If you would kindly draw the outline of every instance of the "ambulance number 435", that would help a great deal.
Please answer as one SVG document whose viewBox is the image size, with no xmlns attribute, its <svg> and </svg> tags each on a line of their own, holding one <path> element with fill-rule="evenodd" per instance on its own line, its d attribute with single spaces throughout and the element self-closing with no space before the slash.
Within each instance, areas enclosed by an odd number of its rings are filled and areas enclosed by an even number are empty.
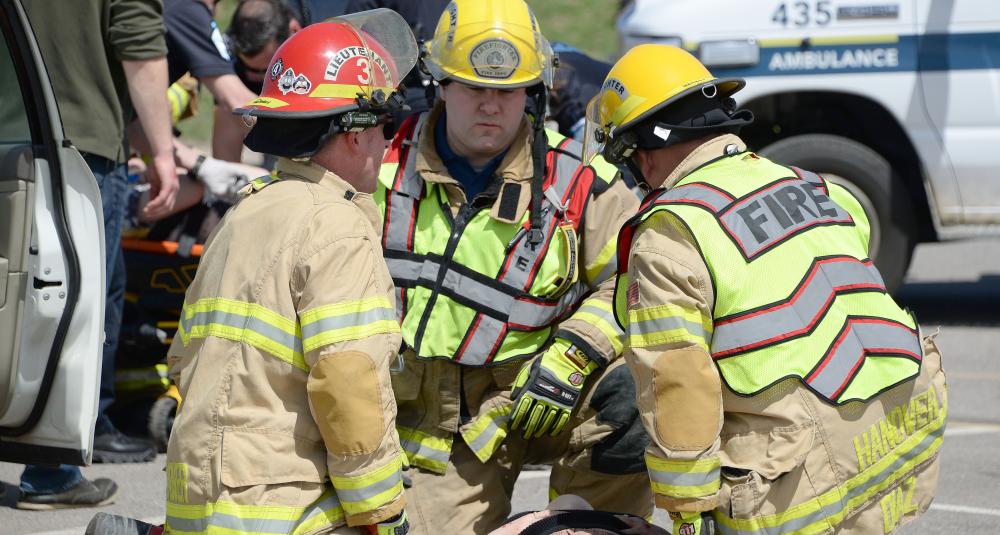
<svg viewBox="0 0 1000 535">
<path fill-rule="evenodd" d="M 780 2 L 770 18 L 772 23 L 785 27 L 791 25 L 797 27 L 804 27 L 813 24 L 819 26 L 827 26 L 833 18 L 830 0 L 818 0 L 811 2 L 799 0 L 794 2 Z"/>
</svg>

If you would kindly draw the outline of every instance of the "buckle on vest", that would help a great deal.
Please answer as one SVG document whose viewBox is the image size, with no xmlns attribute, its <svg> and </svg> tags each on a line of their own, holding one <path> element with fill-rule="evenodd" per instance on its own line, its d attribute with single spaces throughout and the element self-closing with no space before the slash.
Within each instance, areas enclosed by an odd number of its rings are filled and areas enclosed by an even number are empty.
<svg viewBox="0 0 1000 535">
<path fill-rule="evenodd" d="M 562 203 L 562 202 L 558 195 L 552 187 L 544 189 L 543 195 L 556 209 L 559 215 L 560 216 L 566 212 L 568 205 Z"/>
</svg>

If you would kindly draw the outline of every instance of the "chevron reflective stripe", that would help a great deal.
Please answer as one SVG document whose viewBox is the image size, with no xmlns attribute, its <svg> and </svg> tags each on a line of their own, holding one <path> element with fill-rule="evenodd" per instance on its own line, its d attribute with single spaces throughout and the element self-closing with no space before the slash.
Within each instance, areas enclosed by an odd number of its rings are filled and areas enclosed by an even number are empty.
<svg viewBox="0 0 1000 535">
<path fill-rule="evenodd" d="M 828 192 L 825 181 L 816 173 L 793 166 L 788 166 L 799 178 L 820 188 L 828 195 Z"/>
<path fill-rule="evenodd" d="M 688 461 L 676 460 L 666 460 L 647 453 L 645 457 L 647 468 L 654 493 L 675 498 L 695 498 L 713 495 L 719 490 L 721 483 L 720 477 L 721 467 L 718 457 Z"/>
<path fill-rule="evenodd" d="M 571 319 L 584 321 L 596 327 L 607 338 L 616 354 L 620 354 L 624 347 L 624 340 L 625 336 L 614 317 L 612 303 L 601 299 L 587 299 L 572 315 Z"/>
<path fill-rule="evenodd" d="M 809 501 L 791 506 L 787 510 L 750 519 L 733 519 L 721 513 L 719 509 L 713 511 L 717 531 L 725 535 L 801 535 L 828 532 L 831 528 L 835 528 L 844 520 L 847 511 L 856 511 L 887 491 L 899 485 L 916 471 L 936 457 L 940 450 L 945 429 L 947 404 L 945 400 L 938 418 L 909 436 L 888 453 L 840 486 L 834 488 Z"/>
<path fill-rule="evenodd" d="M 617 268 L 619 273 L 627 273 L 631 245 L 636 229 L 645 221 L 648 216 L 657 211 L 662 207 L 673 204 L 684 204 L 700 206 L 717 215 L 736 199 L 726 192 L 712 185 L 701 182 L 695 182 L 675 187 L 664 191 L 641 205 L 636 214 L 629 219 L 621 228 L 617 242 L 616 257 Z"/>
<path fill-rule="evenodd" d="M 713 324 L 711 318 L 704 315 L 696 308 L 691 308 L 674 304 L 665 304 L 647 308 L 629 309 L 628 314 L 628 335 L 629 345 L 633 347 L 647 347 L 680 342 L 689 342 L 708 350 L 713 334 Z"/>
<path fill-rule="evenodd" d="M 401 446 L 406 453 L 409 464 L 441 474 L 445 473 L 450 457 L 452 442 L 451 435 L 447 438 L 436 437 L 411 428 L 397 426 L 397 432 L 399 436 Z"/>
<path fill-rule="evenodd" d="M 653 201 L 652 205 L 667 203 L 694 204 L 705 208 L 714 213 L 719 213 L 734 201 L 734 197 L 722 190 L 705 183 L 695 182 L 676 187 L 665 191 Z"/>
<path fill-rule="evenodd" d="M 508 404 L 503 406 L 494 407 L 478 415 L 474 422 L 467 428 L 461 431 L 462 437 L 479 460 L 484 463 L 488 461 L 507 435 L 507 421 L 511 408 Z"/>
<path fill-rule="evenodd" d="M 870 259 L 858 260 L 852 257 L 839 256 L 817 259 L 810 268 L 797 287 L 787 299 L 732 316 L 716 319 L 715 332 L 712 342 L 712 354 L 717 359 L 749 351 L 808 334 L 824 316 L 833 304 L 838 295 L 849 292 L 868 291 L 885 292 L 883 280 Z"/>
<path fill-rule="evenodd" d="M 922 358 L 922 349 L 917 331 L 897 322 L 875 318 L 849 318 L 817 366 L 805 379 L 808 385 L 829 400 L 844 401 L 838 399 L 856 375 L 867 355 L 889 355 L 907 357 L 919 362 Z"/>
<path fill-rule="evenodd" d="M 349 516 L 378 509 L 398 498 L 403 491 L 402 469 L 403 459 L 398 456 L 385 465 L 365 474 L 350 477 L 330 475 L 330 479 L 343 508 Z"/>
<path fill-rule="evenodd" d="M 303 534 L 319 527 L 335 526 L 344 522 L 344 513 L 337 498 L 331 489 L 312 505 L 307 507 L 301 507 L 274 505 L 246 505 L 225 501 L 196 505 L 167 502 L 166 520 L 167 532 L 180 535 L 195 534 L 228 534 L 235 533 L 258 534 Z"/>
<path fill-rule="evenodd" d="M 300 314 L 301 331 L 303 338 L 302 345 L 304 351 L 308 352 L 324 346 L 351 340 L 356 340 L 379 334 L 399 332 L 400 328 L 395 316 L 395 310 L 388 297 L 374 297 L 322 306 L 308 310 Z"/>
<path fill-rule="evenodd" d="M 185 346 L 193 339 L 202 339 L 210 336 L 248 344 L 260 350 L 268 353 L 304 371 L 310 370 L 303 357 L 303 348 L 299 328 L 295 321 L 287 318 L 258 304 L 223 298 L 204 298 L 190 304 L 184 304 L 177 332 Z"/>
</svg>

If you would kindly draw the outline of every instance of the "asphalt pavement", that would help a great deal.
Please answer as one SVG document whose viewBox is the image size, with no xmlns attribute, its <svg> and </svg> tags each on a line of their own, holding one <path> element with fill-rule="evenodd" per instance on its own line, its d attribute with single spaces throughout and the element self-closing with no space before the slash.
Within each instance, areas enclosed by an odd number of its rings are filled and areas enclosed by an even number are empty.
<svg viewBox="0 0 1000 535">
<path fill-rule="evenodd" d="M 915 310 L 926 334 L 941 328 L 938 338 L 949 383 L 949 421 L 942 452 L 942 469 L 938 495 L 927 515 L 900 531 L 905 535 L 958 534 L 1000 534 L 1000 349 L 1000 240 L 976 240 L 920 246 L 904 287 L 899 294 L 900 301 Z M 87 478 L 112 477 L 121 487 L 115 504 L 98 509 L 161 523 L 164 514 L 165 456 L 161 455 L 152 463 L 133 465 L 96 465 L 82 469 Z M 0 534 L 80 534 L 97 509 L 32 512 L 13 509 L 21 466 L 0 462 L 0 480 L 7 493 L 0 500 Z M 544 508 L 546 501 L 547 471 L 526 471 L 515 488 L 514 511 Z M 660 510 L 655 518 L 662 524 L 664 516 Z"/>
</svg>

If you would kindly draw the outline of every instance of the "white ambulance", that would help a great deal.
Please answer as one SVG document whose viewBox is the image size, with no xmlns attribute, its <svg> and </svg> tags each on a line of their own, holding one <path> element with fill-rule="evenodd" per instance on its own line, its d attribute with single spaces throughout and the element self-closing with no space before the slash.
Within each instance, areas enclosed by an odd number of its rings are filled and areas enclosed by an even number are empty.
<svg viewBox="0 0 1000 535">
<path fill-rule="evenodd" d="M 622 11 L 618 25 L 622 50 L 647 42 L 681 45 L 696 55 L 717 76 L 741 76 L 748 80 L 747 88 L 736 96 L 740 106 L 753 110 L 757 121 L 741 133 L 752 148 L 778 161 L 811 169 L 847 186 L 860 198 L 872 222 L 872 254 L 891 290 L 902 283 L 915 243 L 985 235 L 1000 235 L 1000 3 L 995 0 L 635 0 Z"/>
</svg>

